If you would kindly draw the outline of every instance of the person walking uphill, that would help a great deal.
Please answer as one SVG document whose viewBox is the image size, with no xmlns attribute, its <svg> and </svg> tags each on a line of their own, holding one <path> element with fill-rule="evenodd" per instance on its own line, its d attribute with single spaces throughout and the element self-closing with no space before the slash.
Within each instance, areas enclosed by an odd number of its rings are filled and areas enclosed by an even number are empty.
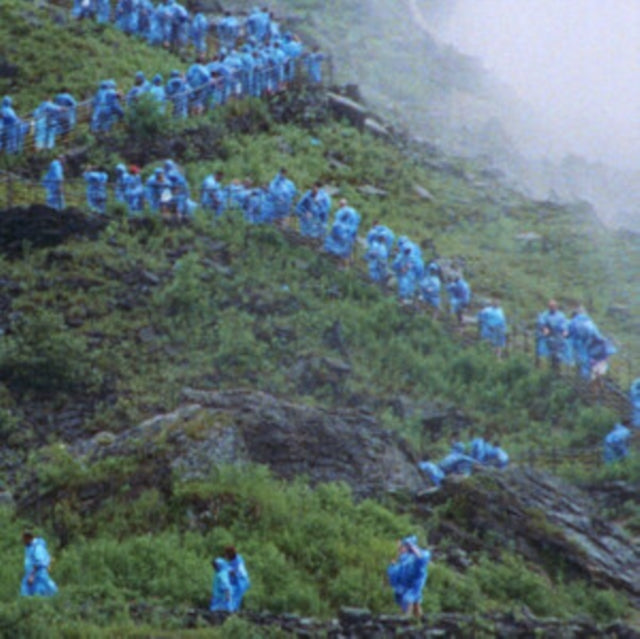
<svg viewBox="0 0 640 639">
<path fill-rule="evenodd" d="M 422 592 L 428 576 L 428 565 L 431 559 L 431 552 L 426 549 L 421 549 L 417 544 L 417 537 L 409 536 L 399 541 L 397 557 L 388 567 L 387 572 L 389 582 L 394 592 L 395 601 L 401 608 L 403 613 L 407 613 L 416 618 L 421 617 L 422 613 L 421 605 L 422 601 Z"/>
<path fill-rule="evenodd" d="M 58 592 L 58 587 L 49 575 L 49 571 L 51 560 L 44 538 L 34 537 L 33 531 L 25 530 L 22 538 L 25 549 L 24 566 L 24 575 L 21 584 L 20 596 L 52 596 Z"/>
</svg>

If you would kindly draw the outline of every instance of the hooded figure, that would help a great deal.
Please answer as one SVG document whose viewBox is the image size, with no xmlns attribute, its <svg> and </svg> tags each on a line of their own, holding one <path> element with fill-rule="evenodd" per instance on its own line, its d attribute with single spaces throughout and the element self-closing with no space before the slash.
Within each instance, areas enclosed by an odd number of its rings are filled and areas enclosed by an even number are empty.
<svg viewBox="0 0 640 639">
<path fill-rule="evenodd" d="M 24 575 L 21 584 L 21 590 L 20 594 L 23 596 L 52 596 L 58 592 L 57 586 L 49 575 L 49 571 L 51 560 L 44 538 L 34 537 L 33 533 L 29 531 L 25 531 L 23 535 L 23 541 L 25 549 L 24 566 Z"/>
<path fill-rule="evenodd" d="M 387 573 L 388 579 L 394 593 L 394 599 L 404 613 L 408 613 L 417 618 L 421 616 L 422 591 L 428 577 L 428 565 L 431 559 L 431 551 L 418 547 L 416 536 L 412 536 L 401 539 L 396 559 L 388 566 Z"/>
<path fill-rule="evenodd" d="M 335 221 L 330 231 L 325 240 L 325 250 L 334 255 L 341 258 L 349 258 L 355 242 L 360 221 L 360 216 L 358 212 L 351 207 L 347 206 L 347 200 L 340 200 L 340 207 L 335 216 Z"/>
<path fill-rule="evenodd" d="M 630 430 L 621 423 L 616 423 L 613 429 L 608 433 L 604 439 L 604 459 L 605 463 L 610 463 L 621 460 L 627 457 L 629 453 L 628 448 L 631 436 Z"/>
<path fill-rule="evenodd" d="M 320 184 L 316 183 L 312 188 L 305 193 L 296 206 L 296 214 L 298 215 L 300 224 L 300 231 L 303 236 L 318 238 L 323 238 L 326 233 L 326 228 L 331 205 L 331 197 L 322 189 Z"/>
<path fill-rule="evenodd" d="M 47 172 L 43 178 L 42 183 L 46 191 L 46 204 L 52 208 L 59 210 L 64 209 L 65 205 L 63 190 L 64 175 L 62 163 L 60 159 L 54 159 L 50 164 Z"/>
<path fill-rule="evenodd" d="M 210 606 L 210 611 L 220 611 L 231 612 L 233 609 L 232 590 L 229 571 L 229 563 L 222 558 L 217 558 L 212 561 L 212 565 L 215 571 L 212 586 L 212 594 Z"/>
<path fill-rule="evenodd" d="M 6 95 L 0 104 L 0 150 L 3 150 L 8 154 L 18 153 L 22 151 L 25 132 L 28 126 L 17 116 L 13 108 L 12 98 Z"/>
</svg>

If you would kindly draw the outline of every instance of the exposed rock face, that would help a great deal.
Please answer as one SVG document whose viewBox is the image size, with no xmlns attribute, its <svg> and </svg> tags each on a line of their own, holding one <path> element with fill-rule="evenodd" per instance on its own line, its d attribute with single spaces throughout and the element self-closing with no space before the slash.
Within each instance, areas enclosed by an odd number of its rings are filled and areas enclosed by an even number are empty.
<svg viewBox="0 0 640 639">
<path fill-rule="evenodd" d="M 332 411 L 283 401 L 265 393 L 241 390 L 218 392 L 184 389 L 183 398 L 191 403 L 168 415 L 160 415 L 114 437 L 101 436 L 77 445 L 75 451 L 94 460 L 109 456 L 130 454 L 141 446 L 153 447 L 154 441 L 164 436 L 171 447 L 171 466 L 187 477 L 204 476 L 217 464 L 249 462 L 268 465 L 277 476 L 290 480 L 301 474 L 307 475 L 312 484 L 330 481 L 344 481 L 351 486 L 355 495 L 361 498 L 398 490 L 416 493 L 424 484 L 416 465 L 417 460 L 407 444 L 398 436 L 379 427 L 375 419 L 366 413 L 353 410 Z"/>
<path fill-rule="evenodd" d="M 43 205 L 34 204 L 28 207 L 19 207 L 3 210 L 0 216 L 0 250 L 11 255 L 20 254 L 26 240 L 33 247 L 55 246 L 74 236 L 87 236 L 94 239 L 107 224 L 107 219 L 88 216 L 84 213 L 75 209 L 67 209 L 63 211 L 58 211 Z"/>
<path fill-rule="evenodd" d="M 587 494 L 547 475 L 531 469 L 514 468 L 503 472 L 488 472 L 474 478 L 458 482 L 450 481 L 438 492 L 426 493 L 419 497 L 420 503 L 437 504 L 448 503 L 452 517 L 441 529 L 441 534 L 454 539 L 464 547 L 492 540 L 497 548 L 515 546 L 518 552 L 535 563 L 547 565 L 551 556 L 556 562 L 561 558 L 569 572 L 588 577 L 595 583 L 627 592 L 634 604 L 640 607 L 640 544 L 617 527 L 598 517 L 594 503 Z M 477 536 L 470 536 L 461 529 L 474 531 Z"/>
<path fill-rule="evenodd" d="M 421 620 L 415 621 L 402 615 L 372 615 L 368 609 L 342 608 L 337 619 L 322 621 L 290 615 L 274 615 L 267 613 L 241 613 L 242 618 L 258 627 L 280 628 L 295 637 L 320 637 L 334 639 L 389 639 L 402 637 L 406 639 L 488 637 L 516 639 L 528 639 L 532 637 L 542 637 L 562 639 L 579 639 L 593 637 L 605 637 L 620 639 L 638 639 L 640 634 L 630 627 L 621 623 L 613 623 L 605 627 L 599 626 L 587 619 L 579 618 L 569 620 L 539 619 L 524 611 L 520 614 L 488 614 L 476 616 L 460 614 L 449 614 L 425 615 Z M 227 619 L 228 614 L 194 610 L 187 615 L 184 623 L 189 627 L 198 627 L 203 623 L 220 626 Z"/>
</svg>

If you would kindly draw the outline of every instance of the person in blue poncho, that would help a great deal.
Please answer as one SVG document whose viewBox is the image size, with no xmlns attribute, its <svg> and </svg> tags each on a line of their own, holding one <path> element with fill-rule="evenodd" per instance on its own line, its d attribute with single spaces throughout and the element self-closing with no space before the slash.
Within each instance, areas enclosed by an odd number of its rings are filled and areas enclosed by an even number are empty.
<svg viewBox="0 0 640 639">
<path fill-rule="evenodd" d="M 274 215 L 277 220 L 285 220 L 290 216 L 293 202 L 297 192 L 295 184 L 287 176 L 287 170 L 283 167 L 269 184 L 269 192 L 272 197 L 274 205 Z"/>
<path fill-rule="evenodd" d="M 49 575 L 49 571 L 51 563 L 51 559 L 44 539 L 39 537 L 35 537 L 32 531 L 26 530 L 23 534 L 23 543 L 25 548 L 24 567 L 24 575 L 22 579 L 20 594 L 23 596 L 52 596 L 58 592 L 58 587 Z"/>
<path fill-rule="evenodd" d="M 217 24 L 217 33 L 220 46 L 228 49 L 232 49 L 236 46 L 236 42 L 240 32 L 240 24 L 238 20 L 229 10 L 225 11 L 223 19 Z"/>
<path fill-rule="evenodd" d="M 502 351 L 506 344 L 506 339 L 507 325 L 505 315 L 497 300 L 493 299 L 491 303 L 480 311 L 477 316 L 480 339 L 488 341 L 492 345 L 497 356 L 501 357 Z"/>
<path fill-rule="evenodd" d="M 74 5 L 71 13 L 74 18 L 81 20 L 87 18 L 92 18 L 96 15 L 96 11 L 95 0 L 74 0 Z"/>
<path fill-rule="evenodd" d="M 231 611 L 237 611 L 242 609 L 243 601 L 245 594 L 251 585 L 249 575 L 243 558 L 236 550 L 234 546 L 229 546 L 225 548 L 224 554 L 229 568 L 229 576 L 231 587 Z"/>
<path fill-rule="evenodd" d="M 441 281 L 439 275 L 439 268 L 437 264 L 431 261 L 426 270 L 426 273 L 419 283 L 420 294 L 423 301 L 437 312 L 440 307 L 440 303 Z"/>
<path fill-rule="evenodd" d="M 61 109 L 50 99 L 42 102 L 37 108 L 34 113 L 35 129 L 35 146 L 36 150 L 49 150 L 55 148 L 56 135 L 60 132 L 59 123 L 59 117 Z"/>
<path fill-rule="evenodd" d="M 115 175 L 114 196 L 116 201 L 123 203 L 127 203 L 126 193 L 129 180 L 129 174 L 124 164 L 120 163 L 116 166 Z"/>
<path fill-rule="evenodd" d="M 422 276 L 423 268 L 423 263 L 419 247 L 403 235 L 398 240 L 398 251 L 392 263 L 392 269 L 395 275 L 398 287 L 398 296 L 402 302 L 410 302 L 416 292 L 418 284 Z"/>
<path fill-rule="evenodd" d="M 216 173 L 206 176 L 201 185 L 200 194 L 200 206 L 206 211 L 214 212 L 216 217 L 220 217 L 224 211 L 226 206 L 226 189 L 222 183 L 224 176 L 223 171 L 217 171 Z"/>
<path fill-rule="evenodd" d="M 166 92 L 163 83 L 163 79 L 161 74 L 156 74 L 152 80 L 151 88 L 149 90 L 149 94 L 158 104 L 158 111 L 164 114 L 165 110 Z"/>
<path fill-rule="evenodd" d="M 53 102 L 59 107 L 58 118 L 58 126 L 60 135 L 64 137 L 74 128 L 76 124 L 77 102 L 67 89 L 64 89 L 55 96 Z"/>
<path fill-rule="evenodd" d="M 144 187 L 141 179 L 139 166 L 134 165 L 129 166 L 129 172 L 125 187 L 125 199 L 131 213 L 138 213 L 142 211 L 144 207 Z"/>
<path fill-rule="evenodd" d="M 287 31 L 283 36 L 281 44 L 281 48 L 287 57 L 284 74 L 284 79 L 286 82 L 290 82 L 295 78 L 297 61 L 302 56 L 304 48 L 299 38 Z"/>
<path fill-rule="evenodd" d="M 384 285 L 389 277 L 388 268 L 388 260 L 390 252 L 395 240 L 394 234 L 386 227 L 375 222 L 371 230 L 368 232 L 366 240 L 367 244 L 367 250 L 364 257 L 368 265 L 369 276 L 373 281 Z"/>
<path fill-rule="evenodd" d="M 434 486 L 439 487 L 444 479 L 445 478 L 445 474 L 442 470 L 437 463 L 428 461 L 423 461 L 418 464 L 419 469 L 428 476 L 430 480 Z"/>
<path fill-rule="evenodd" d="M 586 348 L 590 369 L 590 379 L 596 387 L 600 385 L 608 370 L 608 358 L 617 352 L 617 350 L 611 341 L 607 338 L 601 335 L 590 335 Z"/>
<path fill-rule="evenodd" d="M 446 286 L 449 297 L 451 312 L 457 319 L 459 324 L 461 325 L 463 321 L 463 312 L 469 306 L 471 298 L 471 290 L 469 285 L 460 274 L 456 274 L 455 279 Z"/>
<path fill-rule="evenodd" d="M 138 7 L 138 0 L 119 0 L 116 6 L 115 13 L 115 25 L 126 34 L 133 35 L 137 33 L 138 29 L 138 18 L 139 14 Z"/>
<path fill-rule="evenodd" d="M 211 561 L 215 572 L 212 587 L 212 594 L 210 606 L 210 611 L 216 611 L 231 612 L 233 609 L 232 587 L 230 577 L 230 570 L 228 562 L 222 558 L 217 558 Z"/>
<path fill-rule="evenodd" d="M 612 463 L 626 458 L 629 454 L 629 445 L 631 437 L 631 430 L 621 423 L 616 423 L 613 429 L 605 436 L 603 444 L 604 446 L 604 459 L 605 463 Z"/>
<path fill-rule="evenodd" d="M 306 62 L 308 75 L 310 83 L 314 85 L 320 85 L 322 82 L 322 64 L 325 58 L 324 54 L 320 50 L 317 45 L 311 52 L 306 55 Z"/>
<path fill-rule="evenodd" d="M 206 55 L 207 51 L 207 36 L 209 33 L 209 21 L 202 11 L 198 11 L 193 17 L 189 26 L 189 38 L 197 55 Z"/>
<path fill-rule="evenodd" d="M 428 578 L 428 566 L 431 560 L 431 551 L 419 547 L 415 536 L 410 536 L 401 540 L 398 545 L 398 550 L 395 560 L 387 567 L 387 576 L 394 593 L 394 598 L 404 614 L 409 614 L 416 618 L 420 618 L 422 614 L 421 606 L 423 597 L 422 592 Z"/>
<path fill-rule="evenodd" d="M 124 112 L 120 104 L 120 95 L 117 91 L 115 82 L 112 79 L 101 82 L 100 86 L 93 99 L 92 105 L 93 107 L 91 123 L 91 131 L 96 132 L 109 131 L 115 122 L 124 118 Z"/>
<path fill-rule="evenodd" d="M 339 203 L 339 208 L 335 215 L 335 220 L 330 231 L 326 237 L 324 247 L 326 251 L 342 259 L 347 260 L 350 258 L 357 235 L 358 228 L 360 223 L 360 215 L 356 210 L 349 206 L 346 199 L 342 199 Z"/>
<path fill-rule="evenodd" d="M 28 125 L 21 120 L 13 108 L 12 98 L 9 96 L 5 96 L 0 104 L 0 151 L 4 150 L 8 155 L 22 152 L 24 138 Z"/>
<path fill-rule="evenodd" d="M 203 59 L 199 57 L 199 61 L 190 66 L 187 72 L 186 76 L 189 92 L 189 107 L 191 112 L 196 115 L 201 114 L 204 110 L 208 95 L 208 87 L 210 80 L 210 73 L 206 66 L 202 63 Z"/>
<path fill-rule="evenodd" d="M 438 465 L 445 475 L 454 474 L 458 474 L 468 476 L 476 463 L 475 459 L 465 453 L 465 446 L 461 442 L 457 442 L 452 445 L 451 452 L 440 461 Z"/>
<path fill-rule="evenodd" d="M 631 405 L 632 423 L 633 427 L 640 428 L 640 378 L 636 378 L 632 383 L 630 387 L 629 396 Z"/>
<path fill-rule="evenodd" d="M 569 333 L 569 323 L 563 312 L 559 310 L 557 302 L 553 299 L 548 302 L 548 309 L 539 315 L 536 326 L 536 357 L 546 357 L 550 359 L 552 369 L 557 370 L 560 364 L 570 364 L 572 359 L 570 343 L 568 339 Z"/>
<path fill-rule="evenodd" d="M 111 9 L 110 0 L 95 0 L 96 6 L 96 16 L 98 24 L 105 24 L 110 21 L 111 13 Z"/>
<path fill-rule="evenodd" d="M 315 238 L 324 238 L 331 205 L 331 199 L 327 192 L 323 189 L 320 183 L 315 183 L 311 189 L 307 191 L 299 201 L 296 207 L 296 213 L 299 219 L 300 228 L 300 232 L 303 236 Z"/>
<path fill-rule="evenodd" d="M 129 106 L 136 102 L 139 98 L 150 90 L 151 84 L 146 79 L 145 75 L 141 70 L 135 73 L 134 86 L 129 91 L 126 96 L 126 102 Z"/>
<path fill-rule="evenodd" d="M 185 119 L 188 115 L 188 108 L 189 88 L 182 74 L 179 70 L 172 70 L 169 79 L 165 88 L 165 92 L 167 99 L 173 104 L 173 117 L 179 119 Z"/>
<path fill-rule="evenodd" d="M 63 159 L 61 157 L 53 160 L 50 164 L 47 172 L 43 178 L 42 183 L 46 190 L 46 204 L 51 207 L 57 210 L 62 210 L 65 206 L 63 187 L 64 182 Z"/>
<path fill-rule="evenodd" d="M 590 369 L 587 351 L 587 344 L 592 334 L 599 333 L 595 324 L 588 315 L 583 307 L 578 306 L 573 312 L 569 322 L 567 331 L 571 346 L 575 364 L 582 377 L 588 379 L 590 375 Z"/>
<path fill-rule="evenodd" d="M 492 444 L 486 441 L 482 438 L 475 438 L 471 443 L 471 449 L 470 454 L 473 459 L 486 466 L 492 466 L 501 469 L 505 468 L 509 463 L 509 455 L 496 443 Z"/>
<path fill-rule="evenodd" d="M 86 198 L 87 204 L 91 210 L 102 214 L 106 213 L 107 190 L 106 187 L 108 180 L 108 174 L 102 170 L 96 169 L 91 169 L 82 174 L 87 185 Z"/>
<path fill-rule="evenodd" d="M 152 176 L 148 178 L 145 184 L 145 199 L 148 204 L 151 211 L 155 213 L 161 210 L 163 206 L 163 200 L 165 203 L 170 196 L 170 186 L 165 178 L 164 172 L 161 167 L 156 167 Z M 167 197 L 167 191 L 169 194 Z"/>
</svg>

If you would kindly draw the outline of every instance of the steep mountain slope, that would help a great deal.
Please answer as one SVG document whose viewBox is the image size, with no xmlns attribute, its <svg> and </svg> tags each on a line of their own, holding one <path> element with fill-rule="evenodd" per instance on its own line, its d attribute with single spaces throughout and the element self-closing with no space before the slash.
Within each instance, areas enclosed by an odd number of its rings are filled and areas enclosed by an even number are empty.
<svg viewBox="0 0 640 639">
<path fill-rule="evenodd" d="M 206 608 L 210 558 L 235 541 L 246 556 L 254 580 L 247 607 L 332 616 L 341 604 L 365 605 L 376 611 L 392 611 L 390 594 L 378 586 L 395 539 L 413 530 L 442 549 L 432 570 L 427 610 L 475 613 L 526 605 L 537 615 L 588 614 L 602 622 L 634 614 L 622 589 L 594 587 L 584 573 L 566 575 L 555 548 L 542 568 L 516 542 L 493 544 L 474 491 L 490 500 L 491 492 L 475 482 L 430 510 L 418 506 L 383 475 L 358 478 L 380 466 L 403 469 L 415 489 L 415 459 L 444 454 L 451 437 L 499 436 L 517 465 L 552 466 L 574 481 L 638 477 L 637 459 L 612 469 L 599 466 L 599 441 L 619 413 L 565 378 L 533 366 L 530 336 L 514 318 L 534 317 L 550 291 L 562 289 L 566 299 L 592 297 L 599 321 L 617 297 L 631 297 L 636 280 L 627 270 L 612 293 L 598 291 L 609 275 L 602 268 L 614 251 L 637 268 L 637 237 L 610 235 L 595 222 L 589 209 L 532 201 L 500 183 L 482 165 L 448 157 L 426 145 L 383 143 L 332 117 L 323 98 L 302 88 L 264 103 L 236 103 L 209 116 L 177 124 L 161 118 L 144 144 L 134 138 L 135 121 L 98 141 L 82 129 L 70 142 L 69 187 L 79 193 L 82 164 L 145 160 L 144 177 L 169 153 L 182 164 L 193 188 L 215 168 L 263 183 L 284 165 L 301 190 L 320 176 L 362 212 L 364 230 L 377 218 L 420 241 L 426 254 L 465 268 L 479 299 L 500 292 L 515 328 L 510 357 L 501 362 L 477 342 L 472 324 L 459 335 L 449 321 L 398 305 L 392 293 L 368 283 L 358 254 L 354 266 L 344 270 L 293 230 L 247 225 L 237 214 L 215 221 L 200 213 L 188 226 L 164 226 L 158 219 L 130 220 L 114 205 L 107 219 L 77 225 L 78 212 L 61 213 L 53 238 L 48 212 L 4 211 L 0 290 L 0 427 L 3 437 L 0 462 L 7 506 L 0 509 L 3 520 L 0 572 L 0 628 L 25 627 L 43 635 L 57 624 L 62 633 L 127 635 L 134 623 L 182 628 L 192 607 Z M 144 53 L 148 72 L 182 64 L 166 52 L 143 49 L 109 28 L 58 23 L 58 9 L 17 3 L 3 9 L 2 29 L 20 31 L 23 37 L 11 46 L 27 48 L 31 37 L 87 49 L 86 67 L 102 56 L 100 73 L 116 76 L 123 86 L 142 63 L 136 58 L 104 56 L 105 46 Z M 14 603 L 21 558 L 14 540 L 27 519 L 42 527 L 57 555 L 54 575 L 63 587 L 61 597 L 33 614 L 29 602 Z M 21 198 L 39 199 L 34 184 L 50 157 L 9 159 L 9 167 L 33 190 Z M 26 106 L 37 89 L 22 71 L 11 80 L 11 91 Z M 638 505 L 626 497 L 613 514 L 638 531 Z M 531 520 L 543 532 L 549 522 L 540 504 L 529 504 Z M 523 246 L 516 236 L 527 229 L 543 236 L 542 246 Z M 77 74 L 78 94 L 90 95 L 97 78 Z M 270 464 L 281 477 L 304 474 L 285 484 L 248 460 Z M 30 215 L 30 242 L 20 237 L 19 215 Z M 634 339 L 623 313 L 615 326 L 622 338 Z M 352 448 L 339 448 L 342 429 L 350 430 Z M 286 430 L 283 415 L 292 415 L 302 431 Z M 211 410 L 195 411 L 184 402 L 212 402 Z M 319 483 L 332 473 L 353 485 Z M 45 49 L 33 72 L 44 74 L 47 65 Z M 238 397 L 251 399 L 232 408 L 225 404 Z M 461 538 L 468 556 L 456 552 Z"/>
</svg>

